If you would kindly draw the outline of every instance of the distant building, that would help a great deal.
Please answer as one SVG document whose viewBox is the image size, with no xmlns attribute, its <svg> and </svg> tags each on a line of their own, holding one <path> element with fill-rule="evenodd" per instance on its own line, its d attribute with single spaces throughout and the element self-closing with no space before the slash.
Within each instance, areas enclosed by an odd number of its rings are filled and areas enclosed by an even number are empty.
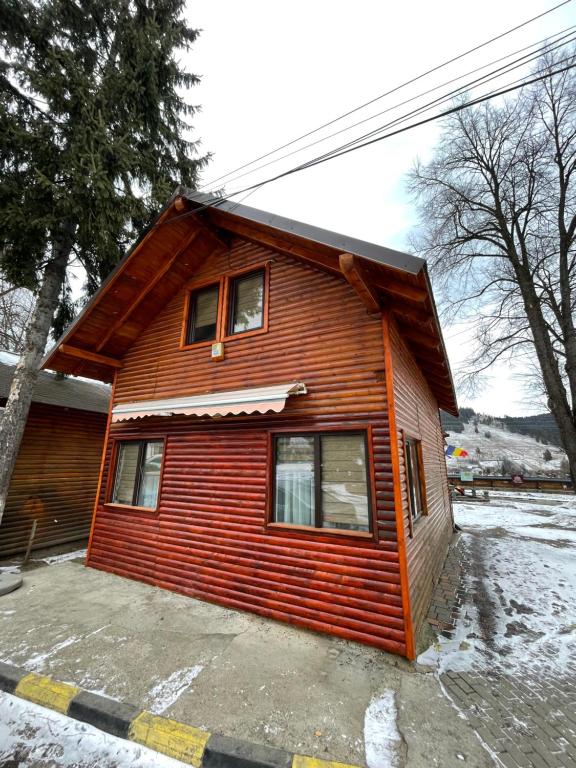
<svg viewBox="0 0 576 768">
<path fill-rule="evenodd" d="M 35 519 L 37 523 L 33 549 L 82 539 L 88 536 L 99 473 L 109 404 L 110 388 L 104 385 L 60 376 L 42 371 L 39 375 L 23 439 L 12 478 L 5 511 L 0 528 L 0 557 L 25 551 Z M 5 405 L 18 356 L 0 351 L 0 407 Z"/>
</svg>

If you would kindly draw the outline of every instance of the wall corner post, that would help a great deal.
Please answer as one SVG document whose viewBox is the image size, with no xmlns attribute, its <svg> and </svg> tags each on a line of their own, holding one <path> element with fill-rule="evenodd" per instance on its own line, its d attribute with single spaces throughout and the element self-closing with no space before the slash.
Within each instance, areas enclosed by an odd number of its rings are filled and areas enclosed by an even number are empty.
<svg viewBox="0 0 576 768">
<path fill-rule="evenodd" d="M 395 401 L 394 394 L 394 373 L 390 334 L 391 314 L 386 309 L 382 314 L 382 323 L 385 367 L 386 393 L 390 438 L 390 447 L 393 482 L 397 540 L 400 573 L 402 602 L 406 643 L 406 655 L 409 660 L 414 660 L 416 656 L 414 630 L 412 617 L 404 521 L 404 512 L 402 500 L 399 445 L 399 435 L 396 423 Z"/>
</svg>

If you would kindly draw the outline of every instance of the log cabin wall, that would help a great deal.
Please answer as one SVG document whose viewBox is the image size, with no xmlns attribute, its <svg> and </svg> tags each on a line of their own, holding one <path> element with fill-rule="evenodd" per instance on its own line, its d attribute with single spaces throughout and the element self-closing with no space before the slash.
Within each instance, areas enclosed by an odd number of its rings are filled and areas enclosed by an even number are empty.
<svg viewBox="0 0 576 768">
<path fill-rule="evenodd" d="M 452 512 L 444 453 L 444 439 L 439 417 L 438 404 L 412 354 L 404 342 L 396 325 L 392 322 L 390 331 L 393 365 L 395 410 L 400 466 L 404 527 L 412 618 L 415 632 L 421 627 L 429 605 L 433 589 L 439 577 L 453 532 Z M 411 536 L 409 520 L 409 508 L 403 434 L 421 440 L 427 512 L 414 522 Z"/>
<path fill-rule="evenodd" d="M 97 486 L 107 418 L 106 414 L 44 404 L 36 402 L 32 404 L 11 482 L 4 515 L 0 528 L 0 557 L 26 551 L 33 520 L 38 520 L 33 549 L 79 540 L 88 536 Z"/>
<path fill-rule="evenodd" d="M 210 347 L 179 349 L 186 293 L 184 289 L 160 312 L 126 354 L 116 380 L 114 403 L 260 386 L 299 380 L 307 384 L 308 395 L 288 398 L 283 413 L 214 419 L 191 417 L 152 418 L 112 424 L 88 565 L 204 599 L 363 642 L 405 655 L 406 649 L 398 557 L 386 397 L 381 318 L 369 317 L 363 304 L 345 281 L 298 260 L 237 238 L 226 255 L 210 257 L 194 279 L 201 283 L 248 266 L 270 262 L 269 329 L 265 334 L 225 342 L 225 360 L 210 361 Z M 269 481 L 269 434 L 275 429 L 327 429 L 336 427 L 368 430 L 373 477 L 375 536 L 370 537 L 266 528 Z M 158 512 L 151 513 L 106 505 L 113 440 L 139 435 L 166 437 Z"/>
</svg>

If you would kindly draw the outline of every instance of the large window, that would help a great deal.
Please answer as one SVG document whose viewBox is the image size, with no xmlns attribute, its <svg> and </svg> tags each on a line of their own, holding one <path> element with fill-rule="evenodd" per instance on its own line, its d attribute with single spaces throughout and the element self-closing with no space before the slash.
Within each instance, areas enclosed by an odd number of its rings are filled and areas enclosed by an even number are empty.
<svg viewBox="0 0 576 768">
<path fill-rule="evenodd" d="M 125 441 L 117 444 L 115 475 L 111 503 L 152 509 L 156 509 L 158 501 L 160 477 L 164 446 L 164 441 Z"/>
<path fill-rule="evenodd" d="M 230 300 L 228 333 L 231 335 L 261 328 L 263 324 L 264 312 L 264 271 L 258 271 L 232 279 L 229 291 Z"/>
<path fill-rule="evenodd" d="M 366 441 L 365 433 L 339 432 L 325 433 L 293 434 L 277 435 L 274 439 L 274 487 L 273 522 L 346 531 L 370 531 L 370 512 Z"/>
<path fill-rule="evenodd" d="M 219 285 L 215 284 L 192 292 L 190 295 L 186 342 L 186 344 L 192 344 L 201 341 L 211 341 L 216 339 L 218 323 Z"/>
<path fill-rule="evenodd" d="M 410 511 L 411 517 L 413 521 L 417 520 L 421 515 L 426 513 L 426 505 L 422 466 L 421 442 L 412 438 L 405 438 L 405 459 Z"/>
</svg>

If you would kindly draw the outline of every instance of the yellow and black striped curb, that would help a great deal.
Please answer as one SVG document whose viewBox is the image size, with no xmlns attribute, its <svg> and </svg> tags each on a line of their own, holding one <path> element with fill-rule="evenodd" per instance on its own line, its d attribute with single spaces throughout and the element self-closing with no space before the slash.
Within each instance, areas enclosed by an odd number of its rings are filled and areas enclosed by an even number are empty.
<svg viewBox="0 0 576 768">
<path fill-rule="evenodd" d="M 0 690 L 30 701 L 91 725 L 112 735 L 130 740 L 198 768 L 359 768 L 347 764 L 300 755 L 284 750 L 220 735 L 142 710 L 129 704 L 123 703 L 35 673 L 29 673 L 16 667 L 0 662 Z"/>
</svg>

